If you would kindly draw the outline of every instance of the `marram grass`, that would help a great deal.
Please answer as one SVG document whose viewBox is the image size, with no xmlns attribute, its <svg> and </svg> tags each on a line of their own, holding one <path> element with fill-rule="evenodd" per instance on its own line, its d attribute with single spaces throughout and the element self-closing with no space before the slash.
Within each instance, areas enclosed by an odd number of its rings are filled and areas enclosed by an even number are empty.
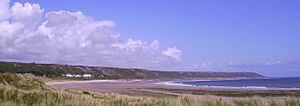
<svg viewBox="0 0 300 106">
<path fill-rule="evenodd" d="M 0 106 L 300 106 L 300 99 L 296 97 L 226 97 L 210 96 L 206 95 L 200 96 L 188 95 L 176 97 L 171 97 L 169 96 L 157 98 L 151 97 L 135 97 L 117 94 L 104 94 L 85 91 L 71 90 L 58 90 L 47 87 L 43 82 L 41 78 L 28 74 L 18 74 L 2 73 L 0 76 Z"/>
</svg>

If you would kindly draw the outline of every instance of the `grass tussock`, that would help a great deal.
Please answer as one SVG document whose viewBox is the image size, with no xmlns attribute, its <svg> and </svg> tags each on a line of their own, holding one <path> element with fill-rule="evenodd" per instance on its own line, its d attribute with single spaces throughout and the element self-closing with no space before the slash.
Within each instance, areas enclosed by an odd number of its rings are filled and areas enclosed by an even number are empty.
<svg viewBox="0 0 300 106">
<path fill-rule="evenodd" d="M 300 106 L 300 99 L 296 97 L 246 97 L 242 98 L 232 97 L 208 96 L 207 95 L 199 96 L 188 95 L 176 97 L 169 97 L 169 96 L 157 98 L 151 97 L 134 97 L 125 95 L 115 94 L 104 94 L 85 91 L 69 90 L 57 90 L 49 88 L 44 84 L 41 78 L 28 74 L 18 74 L 2 73 L 0 76 L 0 106 L 46 106 L 44 105 L 51 106 Z"/>
</svg>

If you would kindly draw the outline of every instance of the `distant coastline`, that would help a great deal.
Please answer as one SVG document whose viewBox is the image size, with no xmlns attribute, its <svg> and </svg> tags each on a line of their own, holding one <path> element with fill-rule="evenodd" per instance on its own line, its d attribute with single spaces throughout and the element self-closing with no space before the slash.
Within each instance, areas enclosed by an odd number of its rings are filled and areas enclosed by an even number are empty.
<svg viewBox="0 0 300 106">
<path fill-rule="evenodd" d="M 106 67 L 94 66 L 69 65 L 51 64 L 31 63 L 9 62 L 0 62 L 0 72 L 26 73 L 30 73 L 39 76 L 44 76 L 53 78 L 72 79 L 82 80 L 109 79 L 122 79 L 129 80 L 133 79 L 148 80 L 175 80 L 179 79 L 179 80 L 212 79 L 231 79 L 252 78 L 264 78 L 264 76 L 254 72 L 218 72 L 188 71 L 174 71 L 152 70 L 145 69 L 127 68 Z"/>
</svg>

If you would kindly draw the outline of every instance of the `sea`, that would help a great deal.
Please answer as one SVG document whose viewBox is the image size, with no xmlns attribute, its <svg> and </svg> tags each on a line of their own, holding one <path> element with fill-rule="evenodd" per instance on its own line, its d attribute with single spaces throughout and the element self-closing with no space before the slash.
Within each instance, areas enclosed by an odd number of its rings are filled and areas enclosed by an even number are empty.
<svg viewBox="0 0 300 106">
<path fill-rule="evenodd" d="M 205 80 L 191 81 L 173 82 L 171 83 L 174 85 L 191 86 L 196 86 L 215 87 L 244 87 L 263 88 L 295 88 L 299 89 L 300 87 L 300 77 L 289 77 L 287 78 L 272 78 L 254 79 L 244 79 L 226 80 Z"/>
</svg>

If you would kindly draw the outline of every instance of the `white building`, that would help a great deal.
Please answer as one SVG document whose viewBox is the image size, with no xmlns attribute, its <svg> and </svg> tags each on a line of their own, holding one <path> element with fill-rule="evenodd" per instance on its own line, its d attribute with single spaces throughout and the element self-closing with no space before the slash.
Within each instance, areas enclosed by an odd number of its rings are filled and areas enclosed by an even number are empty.
<svg viewBox="0 0 300 106">
<path fill-rule="evenodd" d="M 65 74 L 62 76 L 69 77 L 73 77 L 73 75 L 71 74 Z"/>
<path fill-rule="evenodd" d="M 82 77 L 89 78 L 93 76 L 90 74 L 83 74 Z"/>
<path fill-rule="evenodd" d="M 89 78 L 93 76 L 90 74 L 82 74 L 84 75 L 76 74 L 65 74 L 62 76 L 69 77 L 82 77 Z"/>
</svg>

